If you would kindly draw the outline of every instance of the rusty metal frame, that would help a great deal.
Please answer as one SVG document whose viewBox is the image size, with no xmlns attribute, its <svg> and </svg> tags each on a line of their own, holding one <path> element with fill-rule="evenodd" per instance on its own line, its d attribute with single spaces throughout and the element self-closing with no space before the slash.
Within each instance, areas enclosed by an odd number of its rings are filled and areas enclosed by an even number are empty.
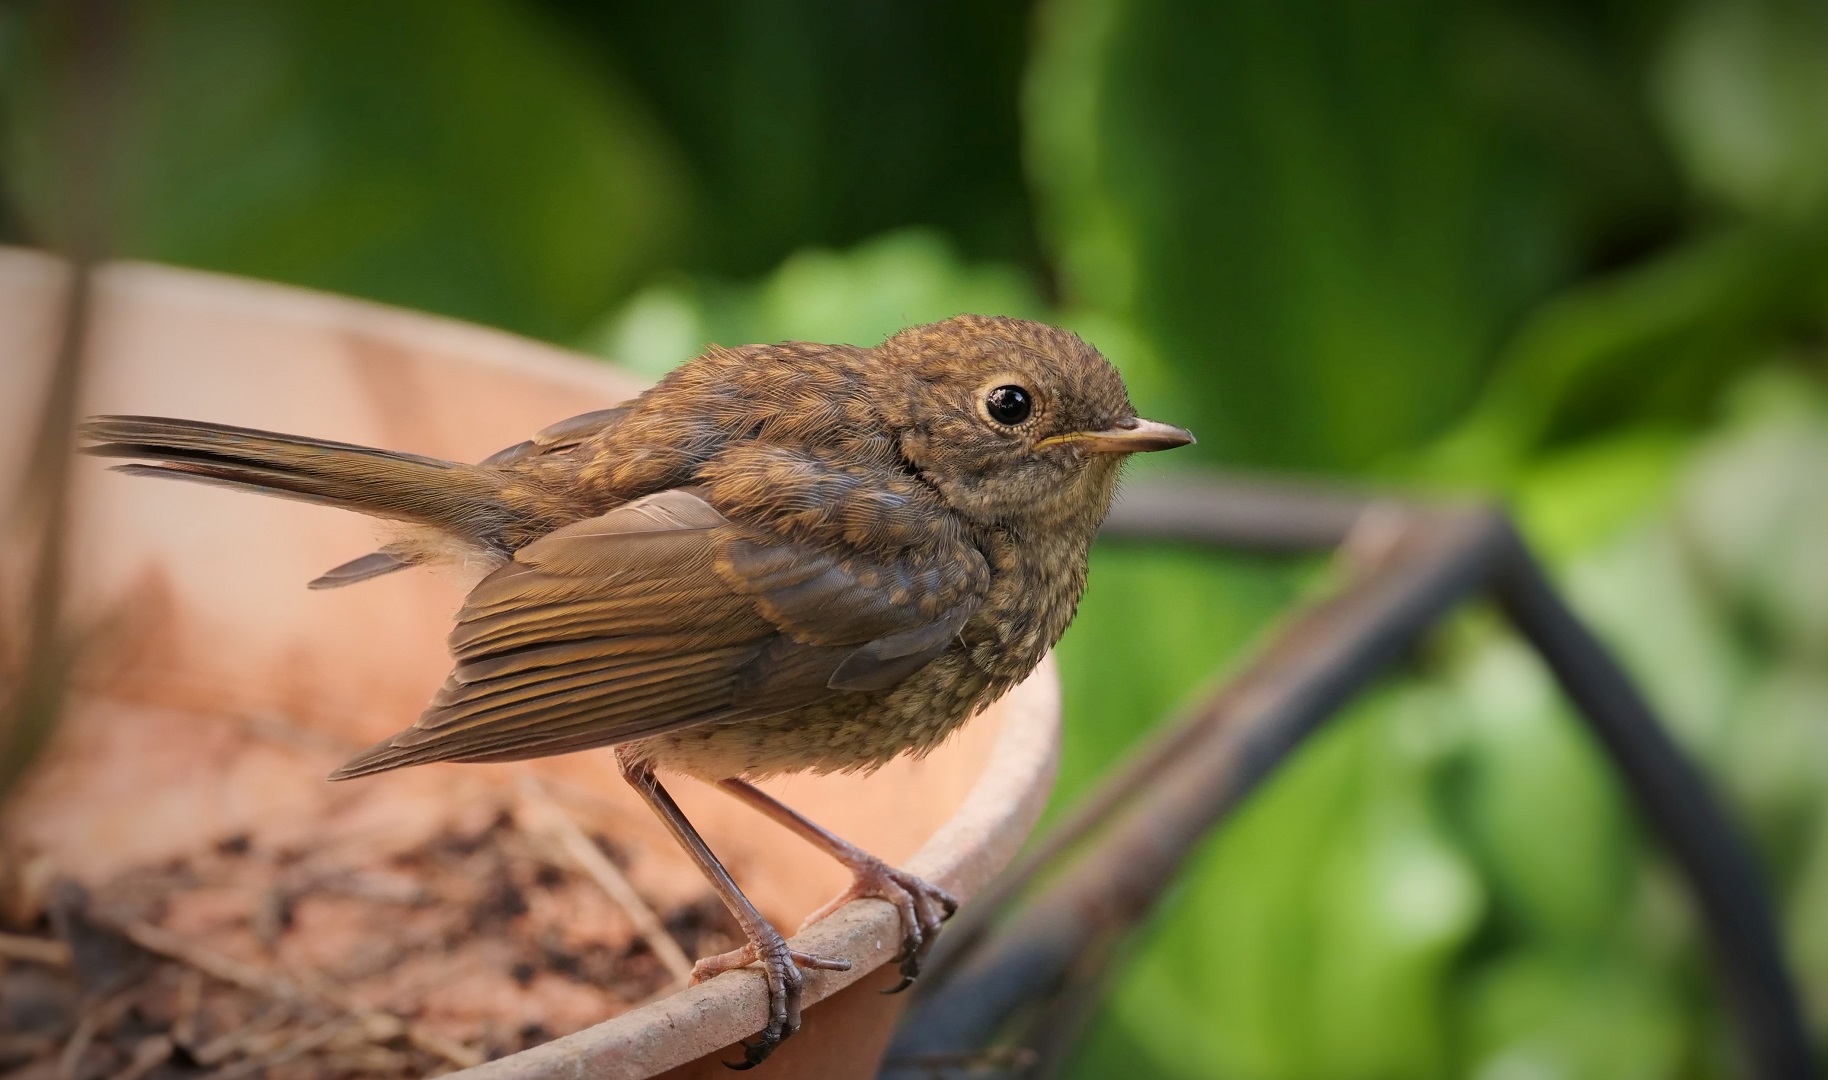
<svg viewBox="0 0 1828 1080">
<path fill-rule="evenodd" d="M 1812 1076 L 1812 1050 L 1761 874 L 1744 840 L 1622 668 L 1560 598 L 1506 514 L 1485 506 L 1423 506 L 1279 484 L 1216 478 L 1134 487 L 1107 523 L 1105 538 L 1293 554 L 1340 550 L 1348 572 L 1344 587 L 1293 612 L 1214 695 L 1131 757 L 954 921 L 931 963 L 918 1000 L 890 1050 L 884 1075 L 905 1076 L 990 1045 L 1021 1017 L 1028 1075 L 1056 1075 L 1095 1008 L 1125 938 L 1143 921 L 1203 836 L 1219 825 L 1317 729 L 1401 658 L 1439 621 L 1469 600 L 1489 599 L 1542 658 L 1603 749 L 1647 825 L 1663 844 L 1692 893 L 1738 1035 L 1746 1074 L 1764 1079 Z"/>
</svg>

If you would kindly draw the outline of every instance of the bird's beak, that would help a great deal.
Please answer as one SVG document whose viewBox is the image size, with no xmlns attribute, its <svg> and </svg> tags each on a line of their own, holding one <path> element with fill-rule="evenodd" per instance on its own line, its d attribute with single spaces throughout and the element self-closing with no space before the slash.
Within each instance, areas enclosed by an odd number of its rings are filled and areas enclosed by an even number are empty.
<svg viewBox="0 0 1828 1080">
<path fill-rule="evenodd" d="M 1040 447 L 1069 443 L 1093 453 L 1132 453 L 1164 450 L 1194 443 L 1195 437 L 1183 428 L 1143 418 L 1127 418 L 1108 429 L 1059 435 L 1042 440 Z"/>
</svg>

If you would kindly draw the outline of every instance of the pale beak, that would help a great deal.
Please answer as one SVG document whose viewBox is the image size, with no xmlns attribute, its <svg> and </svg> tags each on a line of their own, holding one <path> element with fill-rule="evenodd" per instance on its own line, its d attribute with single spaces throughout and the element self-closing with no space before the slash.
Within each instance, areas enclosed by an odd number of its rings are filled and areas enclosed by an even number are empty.
<svg viewBox="0 0 1828 1080">
<path fill-rule="evenodd" d="M 1195 437 L 1185 429 L 1156 421 L 1139 418 L 1128 418 L 1107 429 L 1096 431 L 1068 433 L 1044 439 L 1038 446 L 1043 447 L 1069 442 L 1090 452 L 1099 453 L 1130 453 L 1165 450 L 1194 443 Z"/>
</svg>

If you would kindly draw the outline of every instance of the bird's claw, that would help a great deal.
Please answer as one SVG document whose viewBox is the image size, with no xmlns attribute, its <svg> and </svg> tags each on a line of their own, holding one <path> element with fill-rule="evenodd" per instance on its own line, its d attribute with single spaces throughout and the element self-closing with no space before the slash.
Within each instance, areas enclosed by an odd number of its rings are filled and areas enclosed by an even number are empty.
<svg viewBox="0 0 1828 1080">
<path fill-rule="evenodd" d="M 851 968 L 850 961 L 819 956 L 791 949 L 778 933 L 758 943 L 753 941 L 735 950 L 699 960 L 694 966 L 692 981 L 698 983 L 730 970 L 760 963 L 767 987 L 769 1018 L 766 1025 L 754 1040 L 743 1041 L 744 1055 L 742 1062 L 725 1062 L 726 1067 L 736 1070 L 750 1069 L 764 1061 L 784 1039 L 798 1031 L 801 1025 L 801 1004 L 804 981 L 802 968 L 839 971 Z"/>
<path fill-rule="evenodd" d="M 959 902 L 945 890 L 907 872 L 895 868 L 873 857 L 865 856 L 853 865 L 853 881 L 847 889 L 807 918 L 801 929 L 819 921 L 855 899 L 874 898 L 888 901 L 899 913 L 904 937 L 897 958 L 902 979 L 898 985 L 884 993 L 897 993 L 908 988 L 918 976 L 921 963 L 944 922 L 956 912 Z"/>
</svg>

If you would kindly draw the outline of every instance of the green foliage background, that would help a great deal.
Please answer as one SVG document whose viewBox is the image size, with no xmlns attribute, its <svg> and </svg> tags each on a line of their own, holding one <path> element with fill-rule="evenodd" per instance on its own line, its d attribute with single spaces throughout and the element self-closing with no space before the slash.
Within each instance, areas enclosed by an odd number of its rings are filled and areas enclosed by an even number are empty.
<svg viewBox="0 0 1828 1080">
<path fill-rule="evenodd" d="M 149 0 L 130 7 L 120 155 L 108 178 L 120 248 L 131 255 L 331 289 L 493 324 L 661 371 L 710 343 L 805 338 L 872 343 L 900 326 L 969 310 L 1047 317 L 1080 330 L 1121 365 L 1144 412 L 1194 427 L 1200 446 L 1148 467 L 1245 466 L 1342 474 L 1421 490 L 1471 490 L 1510 500 L 1576 600 L 1626 660 L 1754 837 L 1786 916 L 1789 946 L 1817 1031 L 1828 1031 L 1828 391 L 1828 7 L 1800 0 L 1286 0 L 946 0 L 900 5 L 794 0 L 602 5 L 548 1 Z M 1313 744 L 1204 849 L 1137 943 L 1073 1068 L 1079 1077 L 1713 1077 L 1737 1071 L 1686 898 L 1531 655 L 1475 611 Z M 1195 693 L 1314 580 L 1313 568 L 1166 551 L 1098 550 L 1084 611 L 1061 648 L 1069 714 L 1061 803 Z M 51 89 L 64 44 L 48 4 L 0 7 L 0 223 L 14 242 L 52 242 L 62 230 Z"/>
</svg>

